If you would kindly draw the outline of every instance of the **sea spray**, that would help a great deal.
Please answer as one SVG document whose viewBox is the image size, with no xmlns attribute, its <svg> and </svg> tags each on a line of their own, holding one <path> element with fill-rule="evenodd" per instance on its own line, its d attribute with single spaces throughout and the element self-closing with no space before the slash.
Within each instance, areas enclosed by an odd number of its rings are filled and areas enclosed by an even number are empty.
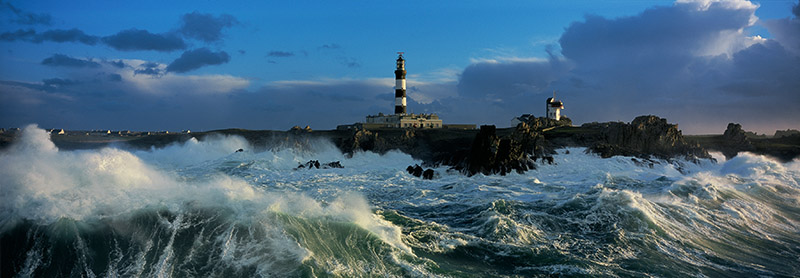
<svg viewBox="0 0 800 278">
<path fill-rule="evenodd" d="M 294 192 L 275 192 L 252 186 L 237 177 L 217 172 L 212 176 L 187 182 L 179 172 L 163 171 L 166 163 L 153 168 L 137 156 L 124 150 L 109 148 L 93 151 L 61 152 L 47 140 L 48 134 L 33 126 L 25 129 L 21 141 L 0 155 L 3 180 L 2 220 L 3 260 L 11 263 L 3 265 L 3 276 L 13 273 L 37 276 L 138 275 L 161 277 L 182 276 L 223 276 L 282 275 L 320 272 L 316 270 L 304 271 L 304 262 L 319 261 L 307 267 L 314 269 L 325 265 L 329 257 L 317 259 L 314 251 L 300 245 L 304 241 L 295 237 L 302 228 L 293 223 L 312 221 L 316 229 L 334 229 L 326 233 L 346 237 L 354 231 L 369 236 L 345 243 L 346 248 L 358 248 L 362 240 L 374 241 L 386 255 L 373 260 L 369 267 L 352 273 L 360 273 L 391 262 L 391 252 L 399 252 L 413 256 L 412 251 L 401 240 L 400 229 L 374 215 L 362 196 L 356 193 L 347 193 L 323 203 Z M 219 159 L 212 154 L 202 157 L 197 156 L 178 162 L 172 161 L 171 167 L 200 163 L 205 159 Z M 187 142 L 183 151 L 196 152 L 197 142 Z M 337 230 L 337 225 L 352 225 L 350 232 Z M 351 256 L 351 262 L 362 263 L 366 257 Z M 326 238 L 320 238 L 317 248 L 326 249 Z M 176 151 L 169 146 L 165 151 L 173 156 Z M 394 271 L 402 272 L 400 266 L 394 266 Z M 154 154 L 150 157 L 166 157 L 162 154 Z M 215 155 L 226 157 L 221 151 Z"/>
<path fill-rule="evenodd" d="M 780 163 L 766 157 L 744 153 L 727 161 L 642 160 L 630 157 L 600 158 L 579 148 L 560 149 L 553 162 L 523 174 L 466 177 L 439 166 L 436 180 L 423 180 L 407 174 L 404 167 L 421 162 L 395 150 L 382 155 L 362 151 L 346 157 L 324 139 L 310 144 L 255 146 L 238 136 L 215 136 L 142 151 L 114 148 L 80 151 L 59 151 L 40 128 L 28 127 L 14 144 L 0 153 L 1 199 L 2 276 L 70 276 L 207 277 L 384 276 L 455 277 L 576 275 L 581 276 L 798 276 L 800 251 L 800 162 Z M 343 169 L 293 169 L 309 160 L 340 161 Z"/>
</svg>

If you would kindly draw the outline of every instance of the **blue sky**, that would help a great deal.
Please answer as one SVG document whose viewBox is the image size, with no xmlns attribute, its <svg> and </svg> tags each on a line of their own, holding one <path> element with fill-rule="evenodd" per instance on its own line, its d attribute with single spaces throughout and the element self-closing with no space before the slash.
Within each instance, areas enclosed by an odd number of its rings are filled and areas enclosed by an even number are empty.
<svg viewBox="0 0 800 278">
<path fill-rule="evenodd" d="M 577 123 L 597 121 L 629 121 L 640 114 L 656 114 L 678 124 L 687 133 L 721 133 L 728 122 L 741 122 L 745 129 L 771 134 L 775 129 L 800 128 L 800 21 L 795 1 L 454 1 L 410 1 L 398 4 L 376 1 L 317 2 L 311 1 L 260 2 L 172 1 L 0 1 L 0 126 L 7 127 L 36 123 L 43 127 L 76 129 L 205 130 L 236 127 L 254 129 L 287 129 L 296 124 L 322 130 L 362 120 L 365 115 L 393 111 L 393 66 L 397 51 L 404 51 L 407 60 L 410 112 L 440 113 L 445 122 L 508 125 L 512 117 L 522 114 L 544 115 L 544 99 L 556 90 L 567 107 L 563 112 Z"/>
</svg>

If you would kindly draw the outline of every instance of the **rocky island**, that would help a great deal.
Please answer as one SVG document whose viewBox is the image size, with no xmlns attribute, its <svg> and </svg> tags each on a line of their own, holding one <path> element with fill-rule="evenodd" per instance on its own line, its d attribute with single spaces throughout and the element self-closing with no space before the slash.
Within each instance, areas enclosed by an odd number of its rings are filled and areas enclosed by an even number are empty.
<svg viewBox="0 0 800 278">
<path fill-rule="evenodd" d="M 650 115 L 637 117 L 630 122 L 587 123 L 580 126 L 573 126 L 570 119 L 563 117 L 559 120 L 531 117 L 524 118 L 516 127 L 500 128 L 485 125 L 477 129 L 427 129 L 401 128 L 334 130 L 316 130 L 296 128 L 286 131 L 231 129 L 189 133 L 152 134 L 135 136 L 102 136 L 86 134 L 52 134 L 51 139 L 60 149 L 80 149 L 97 148 L 114 145 L 124 148 L 143 149 L 158 148 L 195 138 L 202 140 L 207 136 L 214 134 L 243 136 L 257 149 L 294 148 L 308 148 L 322 140 L 329 140 L 344 153 L 351 155 L 356 152 L 368 151 L 382 154 L 396 149 L 422 161 L 424 167 L 448 166 L 467 175 L 520 173 L 535 168 L 537 163 L 552 163 L 556 149 L 567 147 L 582 147 L 605 158 L 622 155 L 636 157 L 644 160 L 655 159 L 671 160 L 681 158 L 693 161 L 712 158 L 707 151 L 719 151 L 729 158 L 734 156 L 739 152 L 746 151 L 772 156 L 784 162 L 793 160 L 800 155 L 800 134 L 785 132 L 786 136 L 779 137 L 757 138 L 750 136 L 737 124 L 730 124 L 724 135 L 683 136 L 677 126 L 660 117 Z M 7 132 L 0 134 L 0 148 L 4 148 L 14 140 L 14 133 Z"/>
</svg>

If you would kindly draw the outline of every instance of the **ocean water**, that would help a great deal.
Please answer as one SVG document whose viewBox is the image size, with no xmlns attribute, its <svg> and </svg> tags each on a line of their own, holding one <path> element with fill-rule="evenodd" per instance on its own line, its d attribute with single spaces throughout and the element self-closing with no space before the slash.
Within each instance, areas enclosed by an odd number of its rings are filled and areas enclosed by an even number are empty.
<svg viewBox="0 0 800 278">
<path fill-rule="evenodd" d="M 466 177 L 438 167 L 435 180 L 422 180 L 405 173 L 406 166 L 420 163 L 404 153 L 358 153 L 346 158 L 331 143 L 321 140 L 301 149 L 251 145 L 240 136 L 219 136 L 173 144 L 164 148 L 145 151 L 126 150 L 124 146 L 94 150 L 66 151 L 56 148 L 45 131 L 29 125 L 18 142 L 0 153 L 0 277 L 526 277 L 547 276 L 644 277 L 800 277 L 800 162 L 781 163 L 766 157 L 746 153 L 727 161 L 692 163 L 683 161 L 642 163 L 627 157 L 600 158 L 580 148 L 560 149 L 554 163 L 522 174 Z M 344 169 L 292 169 L 311 159 L 323 162 L 340 161 Z"/>
</svg>

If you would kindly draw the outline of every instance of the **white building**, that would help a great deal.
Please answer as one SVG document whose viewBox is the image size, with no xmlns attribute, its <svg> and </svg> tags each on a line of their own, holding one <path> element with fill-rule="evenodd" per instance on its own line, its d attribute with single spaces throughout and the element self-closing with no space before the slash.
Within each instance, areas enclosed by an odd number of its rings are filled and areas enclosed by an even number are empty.
<svg viewBox="0 0 800 278">
<path fill-rule="evenodd" d="M 385 115 L 381 113 L 377 115 L 370 115 L 366 117 L 366 124 L 376 124 L 391 128 L 442 128 L 443 121 L 435 114 L 401 114 Z"/>
<path fill-rule="evenodd" d="M 560 110 L 564 109 L 564 104 L 560 101 L 555 99 L 555 93 L 554 91 L 554 95 L 552 98 L 548 98 L 546 101 L 546 108 L 547 118 L 556 120 L 560 120 L 561 115 L 560 114 Z"/>
<path fill-rule="evenodd" d="M 399 55 L 396 61 L 396 66 L 395 75 L 396 79 L 395 86 L 395 105 L 394 114 L 388 115 L 381 113 L 377 115 L 368 115 L 365 122 L 348 125 L 339 125 L 336 129 L 370 129 L 393 128 L 406 128 L 429 129 L 447 128 L 452 129 L 475 129 L 475 125 L 463 124 L 450 124 L 444 125 L 442 120 L 435 114 L 407 114 L 406 87 L 406 78 L 405 62 L 402 52 L 398 52 Z"/>
</svg>

